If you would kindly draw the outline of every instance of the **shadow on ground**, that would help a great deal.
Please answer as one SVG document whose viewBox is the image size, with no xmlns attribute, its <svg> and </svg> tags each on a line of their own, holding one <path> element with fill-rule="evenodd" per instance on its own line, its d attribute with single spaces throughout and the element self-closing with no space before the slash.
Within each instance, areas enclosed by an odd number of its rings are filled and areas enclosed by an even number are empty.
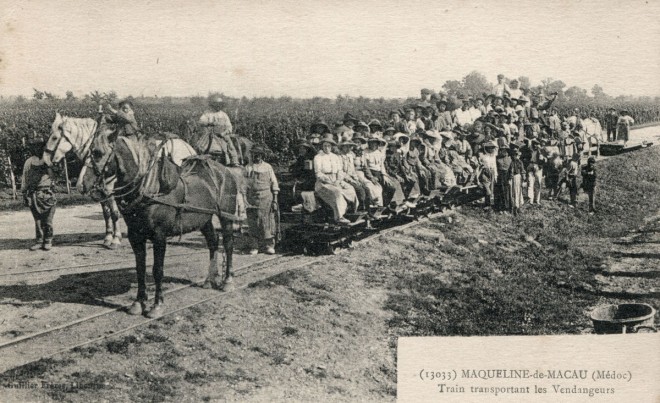
<svg viewBox="0 0 660 403">
<path fill-rule="evenodd" d="M 22 305 L 26 303 L 68 303 L 117 308 L 122 306 L 115 303 L 106 301 L 105 298 L 126 294 L 131 291 L 132 285 L 137 283 L 135 268 L 124 268 L 97 273 L 82 273 L 63 275 L 52 281 L 46 283 L 29 285 L 25 284 L 0 285 L 0 305 Z M 191 280 L 164 276 L 163 281 L 164 285 L 168 284 L 191 284 Z M 148 285 L 153 283 L 153 277 L 148 273 L 147 278 Z"/>
<path fill-rule="evenodd" d="M 92 242 L 98 242 L 100 247 L 105 235 L 102 233 L 72 233 L 70 234 L 55 234 L 53 240 L 54 246 L 60 245 L 64 246 L 72 244 L 78 244 Z M 15 238 L 8 239 L 2 239 L 0 242 L 0 251 L 9 250 L 23 250 L 28 248 L 35 243 L 35 239 Z M 76 245 L 80 247 L 84 245 Z"/>
</svg>

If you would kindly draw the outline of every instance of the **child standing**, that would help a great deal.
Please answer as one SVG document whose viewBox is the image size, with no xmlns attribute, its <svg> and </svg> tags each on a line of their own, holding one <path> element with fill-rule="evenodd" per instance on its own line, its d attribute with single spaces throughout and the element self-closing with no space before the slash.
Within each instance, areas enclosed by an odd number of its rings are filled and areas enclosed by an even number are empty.
<svg viewBox="0 0 660 403">
<path fill-rule="evenodd" d="M 42 141 L 34 141 L 30 143 L 30 151 L 32 155 L 24 164 L 23 171 L 21 189 L 25 206 L 30 208 L 33 217 L 35 222 L 36 243 L 28 249 L 32 251 L 39 249 L 48 250 L 52 249 L 53 227 L 53 219 L 55 211 L 56 200 L 53 190 L 53 174 L 51 169 L 45 163 L 42 157 L 44 144 Z"/>
<path fill-rule="evenodd" d="M 586 166 L 582 167 L 581 173 L 582 175 L 582 186 L 585 192 L 587 193 L 589 201 L 589 214 L 595 214 L 595 200 L 596 178 L 596 172 L 595 165 L 596 161 L 594 156 L 589 156 Z"/>
<path fill-rule="evenodd" d="M 513 142 L 510 146 L 512 160 L 508 172 L 508 177 L 510 178 L 511 188 L 511 200 L 512 214 L 515 216 L 519 215 L 523 203 L 522 188 L 523 176 L 525 175 L 525 171 L 523 163 L 521 159 L 520 144 Z"/>
<path fill-rule="evenodd" d="M 277 209 L 277 195 L 279 191 L 278 182 L 271 165 L 264 161 L 266 151 L 264 147 L 257 146 L 252 149 L 252 163 L 246 166 L 247 186 L 247 194 L 246 198 L 248 204 L 247 213 L 250 241 L 250 254 L 257 254 L 260 248 L 265 248 L 265 254 L 275 254 L 275 242 L 274 237 L 277 229 L 276 227 L 274 213 Z"/>
</svg>

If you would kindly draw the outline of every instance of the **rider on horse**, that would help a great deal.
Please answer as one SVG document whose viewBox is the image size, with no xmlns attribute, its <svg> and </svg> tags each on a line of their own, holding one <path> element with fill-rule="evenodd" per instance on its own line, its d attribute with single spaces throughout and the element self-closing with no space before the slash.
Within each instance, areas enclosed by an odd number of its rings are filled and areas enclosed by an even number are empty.
<svg viewBox="0 0 660 403">
<path fill-rule="evenodd" d="M 118 104 L 119 110 L 115 110 L 108 104 L 108 109 L 111 113 L 107 119 L 107 122 L 117 124 L 118 135 L 137 138 L 141 137 L 140 131 L 133 110 L 133 104 L 128 100 L 124 100 Z"/>
<path fill-rule="evenodd" d="M 230 136 L 233 130 L 232 125 L 228 116 L 223 110 L 225 103 L 221 97 L 212 97 L 209 101 L 210 110 L 205 112 L 199 119 L 200 126 L 204 127 L 205 133 L 209 136 L 209 140 L 207 150 L 202 150 L 202 152 L 210 154 L 220 154 L 224 157 L 218 161 L 228 166 L 237 166 L 240 162 L 238 152 Z"/>
</svg>

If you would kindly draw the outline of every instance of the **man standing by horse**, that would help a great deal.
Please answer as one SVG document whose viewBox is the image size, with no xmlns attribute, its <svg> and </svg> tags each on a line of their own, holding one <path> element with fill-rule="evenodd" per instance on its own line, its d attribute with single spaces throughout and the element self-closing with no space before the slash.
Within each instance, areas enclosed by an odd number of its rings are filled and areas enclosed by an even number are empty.
<svg viewBox="0 0 660 403">
<path fill-rule="evenodd" d="M 232 134 L 233 128 L 229 117 L 223 110 L 225 106 L 224 100 L 220 96 L 210 97 L 209 104 L 210 110 L 203 113 L 199 120 L 199 124 L 204 128 L 206 136 L 208 136 L 208 144 L 204 150 L 197 150 L 203 153 L 213 154 L 215 153 L 223 155 L 223 161 L 218 161 L 225 165 L 230 166 L 237 166 L 240 162 L 239 155 L 230 135 Z"/>
<path fill-rule="evenodd" d="M 32 155 L 24 164 L 21 189 L 25 206 L 30 208 L 33 217 L 35 222 L 36 243 L 29 248 L 32 252 L 40 248 L 47 251 L 52 249 L 53 227 L 53 219 L 55 211 L 56 199 L 53 190 L 53 173 L 50 167 L 44 161 L 42 157 L 44 145 L 44 142 L 39 140 L 30 141 L 30 150 Z"/>
</svg>

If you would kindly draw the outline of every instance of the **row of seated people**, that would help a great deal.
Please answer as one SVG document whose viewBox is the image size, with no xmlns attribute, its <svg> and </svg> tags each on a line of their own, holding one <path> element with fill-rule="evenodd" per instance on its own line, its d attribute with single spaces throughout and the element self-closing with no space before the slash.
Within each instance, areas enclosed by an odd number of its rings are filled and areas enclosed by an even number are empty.
<svg viewBox="0 0 660 403">
<path fill-rule="evenodd" d="M 413 207 L 420 196 L 429 195 L 432 191 L 466 183 L 472 178 L 475 166 L 471 165 L 471 147 L 454 140 L 452 132 L 422 131 L 411 136 L 403 133 L 384 132 L 364 133 L 356 132 L 351 139 L 338 143 L 323 122 L 316 122 L 311 135 L 297 145 L 298 156 L 290 171 L 298 182 L 300 192 L 311 192 L 332 209 L 334 220 L 341 225 L 350 222 L 345 218 L 346 212 L 356 212 L 361 209 L 370 212 L 384 206 L 395 209 L 399 207 Z"/>
</svg>

